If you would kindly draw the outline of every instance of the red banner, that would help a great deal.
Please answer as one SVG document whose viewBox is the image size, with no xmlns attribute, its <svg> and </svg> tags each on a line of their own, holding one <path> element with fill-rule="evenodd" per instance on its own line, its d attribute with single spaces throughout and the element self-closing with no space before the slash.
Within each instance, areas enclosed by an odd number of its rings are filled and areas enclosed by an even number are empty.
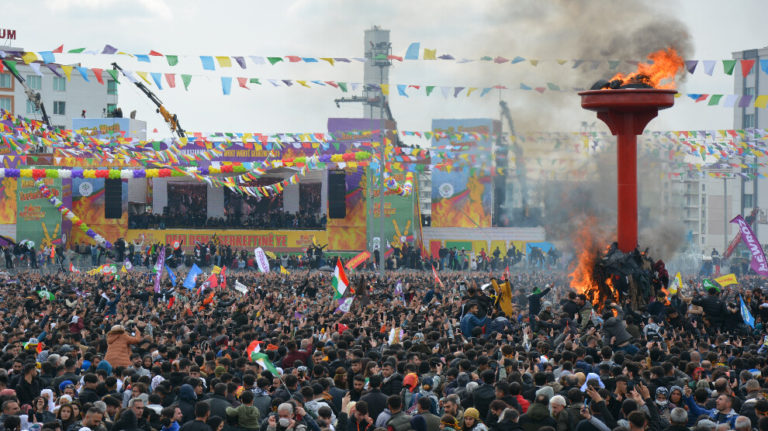
<svg viewBox="0 0 768 431">
<path fill-rule="evenodd" d="M 346 267 L 349 270 L 353 269 L 358 266 L 369 258 L 370 258 L 371 255 L 369 251 L 364 251 L 359 254 L 347 262 Z"/>
</svg>

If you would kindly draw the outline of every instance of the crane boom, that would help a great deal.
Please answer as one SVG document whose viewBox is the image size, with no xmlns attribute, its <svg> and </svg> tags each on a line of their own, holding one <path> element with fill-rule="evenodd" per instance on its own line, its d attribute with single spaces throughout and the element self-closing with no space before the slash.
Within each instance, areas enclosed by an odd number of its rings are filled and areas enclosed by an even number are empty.
<svg viewBox="0 0 768 431">
<path fill-rule="evenodd" d="M 28 99 L 34 104 L 37 109 L 41 111 L 43 121 L 48 127 L 52 127 L 44 105 L 40 93 L 33 90 L 27 85 L 25 79 L 3 59 L 2 62 L 6 69 L 10 71 L 15 78 L 22 86 Z"/>
<path fill-rule="evenodd" d="M 512 149 L 515 155 L 516 174 L 520 185 L 521 197 L 521 205 L 525 215 L 527 212 L 527 191 L 526 168 L 524 158 L 523 150 L 516 139 L 511 139 L 512 145 Z M 508 106 L 505 101 L 499 101 L 502 115 L 506 119 L 511 137 L 514 133 L 514 126 Z"/>
<path fill-rule="evenodd" d="M 178 121 L 178 118 L 176 114 L 171 114 L 164 106 L 159 98 L 142 83 L 138 81 L 133 82 L 157 107 L 157 112 L 160 113 L 166 123 L 168 124 L 172 131 L 180 137 L 185 137 L 185 132 L 181 127 Z M 119 71 L 127 78 L 129 77 L 122 68 L 116 63 L 112 63 L 113 68 Z"/>
</svg>

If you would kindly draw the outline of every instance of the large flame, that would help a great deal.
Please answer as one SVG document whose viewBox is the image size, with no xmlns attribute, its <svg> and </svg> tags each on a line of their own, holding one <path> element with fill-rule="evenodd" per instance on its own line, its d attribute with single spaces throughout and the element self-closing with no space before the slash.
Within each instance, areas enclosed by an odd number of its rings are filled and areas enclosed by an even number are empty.
<svg viewBox="0 0 768 431">
<path fill-rule="evenodd" d="M 571 288 L 580 294 L 584 294 L 598 311 L 602 310 L 607 298 L 619 303 L 619 293 L 610 277 L 606 277 L 601 284 L 596 273 L 596 268 L 604 253 L 601 253 L 598 236 L 595 232 L 597 220 L 590 218 L 585 222 L 577 233 L 574 242 L 578 249 L 578 256 L 569 275 Z"/>
<path fill-rule="evenodd" d="M 623 85 L 633 83 L 644 83 L 649 85 L 654 88 L 663 89 L 676 89 L 675 77 L 684 71 L 685 67 L 684 61 L 674 48 L 670 48 L 659 50 L 648 55 L 649 63 L 639 63 L 637 71 L 626 75 L 620 73 L 615 75 L 610 81 L 621 81 Z"/>
</svg>

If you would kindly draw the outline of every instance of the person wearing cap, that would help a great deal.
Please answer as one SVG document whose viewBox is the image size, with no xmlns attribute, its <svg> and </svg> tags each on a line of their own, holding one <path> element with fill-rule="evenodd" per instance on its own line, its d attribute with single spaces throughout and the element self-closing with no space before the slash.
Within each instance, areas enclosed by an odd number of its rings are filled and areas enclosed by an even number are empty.
<svg viewBox="0 0 768 431">
<path fill-rule="evenodd" d="M 538 325 L 544 328 L 551 328 L 553 325 L 555 317 L 552 311 L 552 303 L 549 301 L 543 301 L 542 305 L 542 309 L 540 313 L 535 317 Z"/>
<path fill-rule="evenodd" d="M 459 424 L 457 420 L 453 416 L 446 414 L 441 417 L 440 426 L 440 431 L 459 431 Z"/>
<path fill-rule="evenodd" d="M 534 287 L 533 291 L 527 296 L 529 316 L 536 316 L 540 313 L 541 309 L 541 298 L 549 293 L 552 288 L 548 284 L 543 291 L 538 287 Z"/>
</svg>

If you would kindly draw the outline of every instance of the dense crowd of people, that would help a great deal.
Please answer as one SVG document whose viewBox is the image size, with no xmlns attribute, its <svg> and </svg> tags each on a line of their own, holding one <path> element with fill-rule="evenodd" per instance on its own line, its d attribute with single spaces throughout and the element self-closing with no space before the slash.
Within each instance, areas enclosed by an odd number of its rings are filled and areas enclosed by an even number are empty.
<svg viewBox="0 0 768 431">
<path fill-rule="evenodd" d="M 762 278 L 748 276 L 726 289 L 701 290 L 701 280 L 691 279 L 675 295 L 658 294 L 641 309 L 632 309 L 623 298 L 589 302 L 584 294 L 571 289 L 565 272 L 512 270 L 508 297 L 503 282 L 491 283 L 490 273 L 445 270 L 438 281 L 433 271 L 388 271 L 383 278 L 367 270 L 351 273 L 343 298 L 353 298 L 348 312 L 341 309 L 329 272 L 296 270 L 289 273 L 245 271 L 229 276 L 201 274 L 192 289 L 181 287 L 187 270 L 177 266 L 176 285 L 164 274 L 156 292 L 151 271 L 134 269 L 116 274 L 44 273 L 24 268 L 0 275 L 3 287 L 0 305 L 0 427 L 5 430 L 65 431 L 176 430 L 344 431 L 681 430 L 768 430 L 768 338 L 764 337 L 768 302 Z M 739 308 L 740 296 L 754 317 L 754 327 L 746 325 Z"/>
</svg>

